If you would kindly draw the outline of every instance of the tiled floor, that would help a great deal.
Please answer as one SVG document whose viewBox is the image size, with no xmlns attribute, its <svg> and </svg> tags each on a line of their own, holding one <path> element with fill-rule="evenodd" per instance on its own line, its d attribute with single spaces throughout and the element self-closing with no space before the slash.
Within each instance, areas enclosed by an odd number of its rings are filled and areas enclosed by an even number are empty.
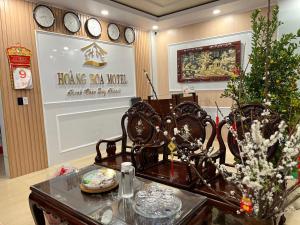
<svg viewBox="0 0 300 225">
<path fill-rule="evenodd" d="M 0 177 L 0 225 L 34 225 L 34 224 L 29 207 L 28 198 L 30 191 L 29 189 L 30 185 L 40 182 L 47 179 L 51 177 L 54 173 L 61 165 L 56 165 L 58 166 L 53 166 L 44 170 L 32 173 L 27 175 L 12 179 L 5 179 Z M 80 168 L 89 165 L 94 162 L 94 153 L 93 155 L 87 156 L 80 159 L 71 161 L 64 165 Z M 296 225 L 300 224 L 300 212 L 297 211 L 287 216 L 287 225 Z"/>
</svg>

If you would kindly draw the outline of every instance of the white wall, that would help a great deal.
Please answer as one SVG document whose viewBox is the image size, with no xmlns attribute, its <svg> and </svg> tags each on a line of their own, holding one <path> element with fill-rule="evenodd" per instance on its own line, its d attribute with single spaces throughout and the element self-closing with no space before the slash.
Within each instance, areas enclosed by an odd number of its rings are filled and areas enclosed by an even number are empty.
<svg viewBox="0 0 300 225">
<path fill-rule="evenodd" d="M 96 142 L 100 139 L 116 137 L 121 134 L 120 120 L 122 116 L 129 106 L 131 97 L 135 96 L 135 74 L 134 51 L 133 47 L 128 45 L 116 44 L 109 42 L 96 41 L 107 53 L 105 57 L 106 66 L 98 68 L 84 65 L 85 58 L 81 48 L 93 43 L 93 40 L 45 32 L 37 32 L 38 61 L 39 65 L 44 113 L 47 148 L 49 165 L 57 164 L 89 154 L 95 153 L 95 148 Z M 105 84 L 90 84 L 88 78 L 86 84 L 64 85 L 58 85 L 57 73 L 62 72 L 68 73 L 71 69 L 73 73 L 85 73 L 87 77 L 91 74 L 103 74 Z M 111 88 L 120 88 L 122 92 L 115 94 L 109 94 L 105 96 L 97 94 L 89 95 L 84 94 L 77 96 L 68 96 L 67 93 L 69 89 L 80 90 L 84 90 L 88 88 L 96 90 L 100 87 L 104 89 Z M 121 73 L 126 75 L 127 84 L 106 84 L 106 78 L 107 73 Z"/>
<path fill-rule="evenodd" d="M 278 33 L 281 35 L 287 33 L 292 33 L 296 34 L 298 29 L 300 28 L 300 0 L 279 0 L 279 20 L 283 22 L 284 24 L 280 26 Z M 300 87 L 300 80 L 298 83 L 298 87 Z M 300 55 L 300 49 L 299 47 L 298 52 Z M 300 38 L 298 38 L 298 41 L 300 41 Z"/>
</svg>

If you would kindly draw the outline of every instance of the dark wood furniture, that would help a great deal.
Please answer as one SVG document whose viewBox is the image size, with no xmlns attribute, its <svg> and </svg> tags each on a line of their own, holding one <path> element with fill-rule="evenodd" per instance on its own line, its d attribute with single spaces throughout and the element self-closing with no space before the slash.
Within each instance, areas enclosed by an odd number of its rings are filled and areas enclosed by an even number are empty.
<svg viewBox="0 0 300 225">
<path fill-rule="evenodd" d="M 152 96 L 148 96 L 147 102 L 151 105 L 156 112 L 162 117 L 169 115 L 171 111 L 170 106 L 171 105 L 175 106 L 176 104 L 175 99 L 171 98 L 163 99 L 152 99 Z"/>
<path fill-rule="evenodd" d="M 81 175 L 89 171 L 99 168 L 99 166 L 94 165 L 83 168 L 78 173 L 72 173 L 59 177 L 54 178 L 35 185 L 31 186 L 31 193 L 29 197 L 29 202 L 32 214 L 36 225 L 45 225 L 45 221 L 43 211 L 59 217 L 63 221 L 71 225 L 87 225 L 85 224 L 97 225 L 101 225 L 101 214 L 108 209 L 112 211 L 113 217 L 111 224 L 131 225 L 136 224 L 137 217 L 133 209 L 131 200 L 124 200 L 117 198 L 118 193 L 117 189 L 108 193 L 98 194 L 85 194 L 79 189 Z M 203 196 L 175 188 L 162 185 L 162 187 L 172 189 L 177 197 L 181 199 L 182 203 L 182 208 L 180 214 L 178 214 L 172 224 L 176 225 L 183 224 L 205 225 L 209 224 L 210 214 L 210 209 L 208 205 L 205 205 L 207 198 Z M 138 178 L 135 182 L 135 187 L 136 191 L 144 189 L 146 185 L 156 183 L 142 178 Z"/>
<path fill-rule="evenodd" d="M 238 110 L 232 112 L 220 122 L 217 132 L 217 136 L 219 143 L 220 147 L 220 151 L 223 151 L 222 158 L 222 162 L 225 162 L 226 152 L 226 146 L 223 139 L 222 134 L 222 130 L 225 126 L 227 124 L 231 126 L 236 126 L 237 133 L 240 140 L 243 139 L 243 132 L 246 132 L 250 130 L 251 124 L 254 120 L 258 120 L 262 121 L 263 119 L 267 118 L 269 121 L 263 129 L 263 133 L 265 138 L 269 138 L 277 129 L 280 121 L 280 117 L 276 114 L 271 111 L 267 117 L 260 115 L 267 109 L 263 106 L 258 104 L 250 104 L 243 106 Z M 240 159 L 239 148 L 235 139 L 230 131 L 228 129 L 227 139 L 228 147 L 230 151 L 234 156 L 235 158 Z M 268 158 L 269 160 L 273 158 L 275 154 L 275 150 L 278 149 L 275 143 L 275 145 L 269 148 L 268 153 Z M 229 163 L 226 163 L 227 166 L 233 166 Z"/>
<path fill-rule="evenodd" d="M 215 122 L 211 118 L 199 105 L 193 102 L 183 102 L 176 106 L 171 113 L 172 116 L 165 116 L 163 125 L 164 129 L 170 132 L 172 137 L 176 136 L 176 144 L 179 149 L 185 149 L 192 153 L 198 151 L 198 146 L 195 145 L 191 146 L 190 141 L 195 142 L 195 138 L 207 142 L 205 149 L 209 149 L 212 145 L 216 134 Z M 151 179 L 171 185 L 175 185 L 181 188 L 190 189 L 197 184 L 198 178 L 193 170 L 192 171 L 189 165 L 179 160 L 174 161 L 173 165 L 174 169 L 174 175 L 171 176 L 170 171 L 171 163 L 169 159 L 169 152 L 168 148 L 164 148 L 163 155 L 163 159 L 156 163 L 151 159 L 151 166 L 142 166 L 137 171 L 140 176 Z M 197 153 L 195 156 L 196 167 L 203 176 L 209 180 L 215 177 L 215 169 L 206 159 L 201 157 L 201 154 Z M 153 154 L 157 151 L 154 146 L 148 145 L 136 146 L 132 149 L 132 155 L 138 154 L 143 155 L 144 162 L 147 162 L 147 156 L 149 153 Z M 207 124 L 210 124 L 212 128 L 211 134 L 207 138 L 206 130 Z M 172 129 L 176 127 L 182 131 L 181 136 L 175 135 Z M 215 160 L 221 157 L 221 153 L 214 156 L 214 160 Z M 135 166 L 137 161 L 132 160 Z M 181 137 L 186 136 L 185 139 Z M 181 158 L 181 155 L 177 156 Z"/>
<path fill-rule="evenodd" d="M 96 145 L 96 149 L 97 155 L 95 159 L 96 164 L 102 165 L 108 167 L 115 169 L 120 170 L 121 163 L 127 161 L 131 161 L 131 152 L 126 150 L 133 148 L 131 146 L 148 144 L 153 145 L 160 149 L 161 145 L 161 141 L 155 129 L 155 126 L 161 126 L 161 118 L 148 103 L 141 101 L 131 106 L 126 113 L 122 116 L 121 123 L 122 135 L 118 138 L 107 140 L 103 139 L 99 140 Z M 102 144 L 106 144 L 107 157 L 103 158 L 101 154 L 100 147 Z M 121 152 L 116 154 L 116 143 L 121 141 Z"/>
<path fill-rule="evenodd" d="M 131 221 L 134 217 L 130 208 L 130 203 L 116 198 L 117 194 L 117 190 L 104 194 L 85 194 L 81 192 L 79 188 L 80 178 L 82 174 L 99 167 L 94 165 L 82 169 L 77 173 L 73 173 L 51 179 L 32 186 L 30 187 L 31 191 L 29 198 L 30 209 L 36 225 L 45 225 L 45 220 L 43 211 L 59 217 L 63 221 L 70 225 L 101 225 L 99 216 L 105 209 L 109 209 L 113 211 L 114 221 L 110 224 L 135 224 Z M 246 216 L 236 214 L 236 209 L 231 207 L 223 202 L 213 198 L 209 198 L 203 202 L 203 197 L 193 193 L 174 188 L 176 194 L 183 202 L 183 209 L 177 224 L 200 225 L 255 225 L 263 225 L 254 220 Z M 225 190 L 226 184 L 217 178 L 212 185 L 218 191 Z M 138 178 L 141 184 L 151 183 L 150 180 Z M 201 192 L 206 193 L 205 187 L 202 186 L 197 192 Z M 139 184 L 135 187 L 139 189 Z"/>
<path fill-rule="evenodd" d="M 189 93 L 186 97 L 183 93 L 177 94 L 172 94 L 172 99 L 175 99 L 175 104 L 177 105 L 183 102 L 187 101 L 194 102 L 198 104 L 198 96 L 194 91 L 193 93 Z"/>
<path fill-rule="evenodd" d="M 172 110 L 171 108 L 170 110 L 170 106 L 171 104 L 173 108 L 181 103 L 188 101 L 191 102 L 196 102 L 194 103 L 198 104 L 198 97 L 196 93 L 193 93 L 189 94 L 186 96 L 182 93 L 178 94 L 172 94 L 171 98 L 161 99 L 152 99 L 152 96 L 148 96 L 147 102 L 150 104 L 161 117 L 164 117 L 170 114 Z"/>
</svg>

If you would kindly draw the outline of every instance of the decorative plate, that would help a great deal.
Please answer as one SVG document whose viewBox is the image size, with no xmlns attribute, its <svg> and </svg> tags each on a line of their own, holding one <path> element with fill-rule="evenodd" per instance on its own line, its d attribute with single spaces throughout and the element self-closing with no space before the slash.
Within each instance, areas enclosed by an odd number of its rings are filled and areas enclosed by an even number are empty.
<svg viewBox="0 0 300 225">
<path fill-rule="evenodd" d="M 106 189 L 116 185 L 117 184 L 116 177 L 116 173 L 114 170 L 106 168 L 102 168 L 100 169 L 94 170 L 87 173 L 83 175 L 81 183 L 81 186 L 85 189 L 91 190 L 95 190 Z"/>
<path fill-rule="evenodd" d="M 91 18 L 87 20 L 85 24 L 85 28 L 88 34 L 94 38 L 98 38 L 100 37 L 102 32 L 102 28 L 100 22 L 95 18 Z"/>
<path fill-rule="evenodd" d="M 48 6 L 44 5 L 38 5 L 34 8 L 33 13 L 33 15 L 34 19 L 39 26 L 43 28 L 49 28 L 53 26 L 55 21 L 55 19 L 54 15 L 52 11 Z"/>
<path fill-rule="evenodd" d="M 124 36 L 125 34 L 125 39 L 128 44 L 132 44 L 135 40 L 135 32 L 133 28 L 131 27 L 126 27 L 125 29 Z"/>
<path fill-rule="evenodd" d="M 78 32 L 79 31 L 81 26 L 81 22 L 79 16 L 75 13 L 71 11 L 69 11 L 64 14 L 63 21 L 65 27 L 69 32 L 74 33 Z"/>
<path fill-rule="evenodd" d="M 114 41 L 118 40 L 120 36 L 120 31 L 117 25 L 113 23 L 110 23 L 108 26 L 107 30 L 109 38 Z"/>
</svg>

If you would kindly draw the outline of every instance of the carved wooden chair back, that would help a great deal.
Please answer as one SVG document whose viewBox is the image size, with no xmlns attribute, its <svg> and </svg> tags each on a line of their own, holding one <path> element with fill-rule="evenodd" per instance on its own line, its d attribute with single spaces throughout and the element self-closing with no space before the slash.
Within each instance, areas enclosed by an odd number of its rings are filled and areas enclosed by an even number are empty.
<svg viewBox="0 0 300 225">
<path fill-rule="evenodd" d="M 195 139 L 200 139 L 204 142 L 206 140 L 207 134 L 206 130 L 207 124 L 211 124 L 212 128 L 212 132 L 207 141 L 206 148 L 210 148 L 212 146 L 216 133 L 215 123 L 207 113 L 207 112 L 200 107 L 197 103 L 191 102 L 182 102 L 173 109 L 171 117 L 170 115 L 167 119 L 171 119 L 173 127 L 177 126 L 177 129 L 181 131 L 185 135 L 181 137 L 179 136 L 176 137 L 176 141 L 179 147 L 189 147 L 192 151 L 194 147 L 190 145 L 190 141 L 195 141 Z M 166 125 L 166 120 L 164 124 Z"/>
<path fill-rule="evenodd" d="M 191 102 L 183 102 L 178 105 L 173 109 L 172 114 L 164 119 L 164 127 L 171 132 L 171 136 L 175 136 L 178 149 L 185 149 L 191 153 L 196 152 L 199 148 L 198 146 L 190 143 L 197 143 L 198 138 L 203 142 L 207 141 L 205 148 L 208 149 L 212 146 L 216 133 L 216 128 L 215 123 L 207 113 L 207 112 L 200 107 L 197 103 Z M 208 124 L 211 124 L 212 131 L 208 138 L 206 128 Z M 188 168 L 188 172 L 189 180 L 192 181 L 193 179 L 191 170 Z M 171 152 L 165 152 L 164 156 L 164 160 L 168 160 L 168 154 Z M 176 135 L 174 133 L 174 128 L 177 128 L 180 133 Z M 195 163 L 198 164 L 200 158 L 195 158 Z M 179 154 L 178 157 L 182 157 Z"/>
<path fill-rule="evenodd" d="M 218 125 L 217 135 L 220 147 L 220 151 L 224 152 L 224 156 L 221 161 L 225 164 L 226 147 L 222 135 L 222 130 L 225 125 L 228 124 L 227 126 L 234 126 L 237 131 L 238 137 L 240 140 L 243 139 L 243 134 L 250 130 L 252 122 L 255 120 L 260 120 L 260 121 L 264 118 L 261 114 L 267 109 L 263 105 L 255 104 L 243 105 L 239 110 L 237 110 L 232 112 L 220 122 L 219 127 Z M 278 129 L 278 125 L 280 121 L 280 117 L 276 114 L 271 111 L 268 117 L 268 121 L 269 121 L 263 129 L 263 137 L 268 138 Z M 239 147 L 235 138 L 228 129 L 227 140 L 228 148 L 235 158 L 241 159 Z M 277 147 L 278 143 L 269 148 L 268 153 L 268 159 L 270 160 L 274 157 Z M 227 165 L 232 166 L 232 164 L 226 163 Z"/>
<path fill-rule="evenodd" d="M 125 150 L 130 149 L 135 145 L 154 144 L 159 141 L 155 126 L 161 126 L 161 118 L 148 103 L 141 101 L 131 106 L 128 110 L 122 117 L 121 121 L 122 135 L 119 137 L 112 139 L 101 139 L 97 142 L 96 146 L 96 150 L 97 154 L 95 160 L 96 163 L 104 163 L 101 154 L 100 145 L 107 143 L 106 151 L 108 158 L 113 159 L 108 162 L 112 163 L 119 164 L 124 160 L 129 160 L 131 153 Z M 121 155 L 116 153 L 117 147 L 117 142 L 121 142 Z M 133 143 L 129 143 L 128 139 L 132 142 Z M 126 156 L 129 155 L 129 157 Z"/>
<path fill-rule="evenodd" d="M 136 103 L 128 109 L 128 111 L 123 115 L 121 123 L 123 136 L 122 147 L 122 151 L 126 151 L 127 143 L 127 137 L 129 138 L 133 145 L 142 145 L 148 143 L 155 143 L 159 141 L 155 126 L 161 127 L 161 119 L 159 115 L 155 111 L 148 103 L 141 101 Z"/>
</svg>

